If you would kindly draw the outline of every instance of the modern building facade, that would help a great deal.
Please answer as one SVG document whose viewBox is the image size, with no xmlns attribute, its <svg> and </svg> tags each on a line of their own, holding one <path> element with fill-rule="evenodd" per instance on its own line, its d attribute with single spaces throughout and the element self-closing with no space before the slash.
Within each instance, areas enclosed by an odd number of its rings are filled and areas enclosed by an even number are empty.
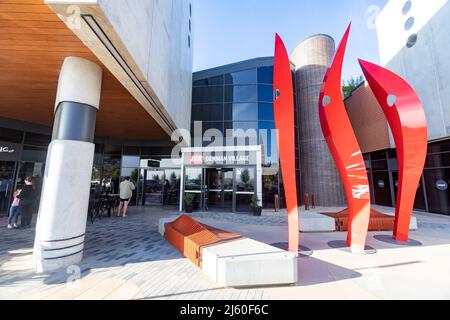
<svg viewBox="0 0 450 320">
<path fill-rule="evenodd" d="M 449 130 L 450 104 L 449 88 L 445 85 L 450 81 L 450 66 L 447 54 L 450 35 L 447 31 L 450 27 L 450 2 L 446 0 L 429 2 L 413 0 L 409 1 L 390 0 L 379 16 L 376 21 L 378 36 L 381 64 L 390 70 L 398 74 L 411 84 L 421 100 L 425 110 L 428 124 L 429 143 L 427 160 L 421 183 L 419 184 L 415 205 L 415 209 L 441 214 L 450 215 L 450 134 Z M 395 145 L 386 118 L 367 84 L 363 82 L 345 102 L 348 112 L 367 163 L 371 185 L 373 203 L 395 207 L 398 181 L 398 169 Z"/>
<path fill-rule="evenodd" d="M 218 150 L 221 155 L 233 153 L 238 149 L 242 150 L 243 155 L 248 157 L 245 161 L 227 162 L 222 156 L 219 161 L 204 161 L 200 167 L 186 169 L 187 181 L 192 181 L 193 177 L 202 175 L 205 183 L 196 187 L 194 191 L 199 194 L 197 200 L 199 208 L 220 208 L 236 211 L 248 211 L 251 198 L 256 194 L 265 208 L 284 207 L 284 195 L 279 166 L 278 148 L 275 127 L 273 101 L 273 57 L 254 59 L 194 73 L 193 78 L 193 91 L 191 132 L 193 143 L 197 148 L 196 156 L 204 157 L 201 148 L 209 145 L 213 142 L 215 147 L 226 147 Z M 300 182 L 298 140 L 298 121 L 294 129 L 296 133 L 297 177 Z M 223 137 L 222 141 L 211 141 L 209 134 L 215 130 Z M 298 109 L 295 108 L 296 119 L 298 119 Z M 237 139 L 238 133 L 242 133 L 241 139 Z M 186 192 L 194 192 L 188 188 L 185 188 Z"/>
<path fill-rule="evenodd" d="M 189 129 L 190 120 L 192 77 L 192 55 L 193 37 L 192 4 L 187 0 L 159 1 L 111 1 L 93 0 L 87 1 L 33 0 L 2 3 L 0 14 L 2 25 L 0 33 L 1 48 L 0 97 L 0 156 L 1 182 L 0 186 L 1 208 L 3 215 L 11 202 L 13 191 L 21 186 L 25 177 L 33 176 L 41 201 L 36 204 L 35 212 L 39 211 L 34 253 L 37 271 L 50 271 L 79 261 L 82 257 L 90 186 L 105 178 L 112 193 L 117 191 L 120 177 L 135 176 L 139 188 L 133 203 L 178 205 L 180 174 L 180 165 L 163 159 L 170 159 L 172 147 L 171 135 L 175 129 Z"/>
</svg>

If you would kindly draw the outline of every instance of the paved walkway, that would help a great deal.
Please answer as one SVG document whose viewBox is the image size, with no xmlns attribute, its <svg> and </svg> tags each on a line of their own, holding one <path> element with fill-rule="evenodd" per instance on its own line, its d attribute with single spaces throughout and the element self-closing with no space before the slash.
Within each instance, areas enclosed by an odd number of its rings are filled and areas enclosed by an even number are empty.
<svg viewBox="0 0 450 320">
<path fill-rule="evenodd" d="M 145 210 L 134 209 L 128 218 L 106 218 L 96 221 L 94 225 L 88 223 L 85 258 L 80 266 L 74 266 L 60 273 L 49 276 L 35 275 L 33 271 L 32 252 L 34 237 L 34 229 L 26 230 L 6 230 L 4 218 L 0 224 L 0 299 L 194 299 L 215 299 L 219 300 L 244 299 L 267 299 L 262 290 L 255 289 L 247 290 L 226 289 L 219 287 L 165 241 L 161 237 L 157 231 L 157 222 L 159 218 L 170 213 L 155 209 Z"/>
<path fill-rule="evenodd" d="M 129 218 L 106 218 L 88 225 L 86 242 L 85 259 L 80 265 L 50 276 L 37 275 L 33 272 L 32 253 L 34 230 L 7 230 L 5 218 L 0 219 L 0 299 L 190 299 L 194 300 L 209 299 L 225 300 L 244 299 L 450 299 L 450 221 L 450 217 L 419 213 L 414 213 L 418 220 L 419 230 L 411 233 L 412 242 L 406 246 L 393 242 L 390 232 L 371 232 L 368 237 L 369 255 L 352 255 L 343 245 L 347 233 L 317 233 L 301 235 L 301 244 L 313 255 L 299 257 L 299 282 L 297 286 L 238 290 L 219 287 L 159 236 L 157 232 L 157 223 L 160 217 L 174 215 L 178 212 L 156 208 L 143 210 L 134 208 Z M 195 218 L 214 226 L 239 233 L 248 237 L 270 244 L 285 242 L 287 238 L 286 218 L 283 212 L 277 213 L 266 211 L 262 217 L 214 212 L 193 214 Z M 392 208 L 376 208 L 381 211 L 392 212 Z M 338 211 L 342 208 L 327 208 L 323 211 Z"/>
</svg>

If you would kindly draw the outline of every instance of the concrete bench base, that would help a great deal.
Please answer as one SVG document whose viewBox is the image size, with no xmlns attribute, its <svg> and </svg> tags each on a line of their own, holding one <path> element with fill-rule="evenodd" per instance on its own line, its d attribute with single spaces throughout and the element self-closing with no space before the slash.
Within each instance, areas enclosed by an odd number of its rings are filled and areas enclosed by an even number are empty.
<svg viewBox="0 0 450 320">
<path fill-rule="evenodd" d="M 202 249 L 202 270 L 206 274 L 219 285 L 227 287 L 248 287 L 278 285 L 285 285 L 297 283 L 298 279 L 297 268 L 297 258 L 294 254 L 251 239 L 245 239 Z"/>
<path fill-rule="evenodd" d="M 301 212 L 299 219 L 299 225 L 300 231 L 305 233 L 310 232 L 332 232 L 336 231 L 335 221 L 333 218 L 314 212 Z"/>
<path fill-rule="evenodd" d="M 171 223 L 175 221 L 175 220 L 179 218 L 179 216 L 171 216 L 173 217 L 161 218 L 159 221 L 158 228 L 158 232 L 159 230 L 160 235 L 164 237 L 165 233 L 165 226 L 167 223 Z"/>
</svg>

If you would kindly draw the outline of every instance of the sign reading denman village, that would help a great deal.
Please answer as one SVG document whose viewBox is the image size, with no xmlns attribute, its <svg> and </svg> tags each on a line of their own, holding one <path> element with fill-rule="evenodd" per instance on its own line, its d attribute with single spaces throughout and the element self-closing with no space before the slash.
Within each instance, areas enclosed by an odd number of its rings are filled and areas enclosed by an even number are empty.
<svg viewBox="0 0 450 320">
<path fill-rule="evenodd" d="M 223 165 L 227 164 L 231 165 L 238 164 L 256 164 L 252 162 L 252 156 L 245 154 L 240 155 L 238 154 L 226 154 L 226 151 L 223 155 L 222 153 L 213 155 L 209 154 L 193 154 L 187 157 L 187 165 L 216 165 L 218 164 Z"/>
</svg>

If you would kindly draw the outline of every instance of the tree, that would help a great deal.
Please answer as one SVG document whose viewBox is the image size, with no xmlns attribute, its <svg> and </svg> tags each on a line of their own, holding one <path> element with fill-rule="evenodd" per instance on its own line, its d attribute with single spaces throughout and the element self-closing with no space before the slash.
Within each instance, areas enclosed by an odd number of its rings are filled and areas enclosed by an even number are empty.
<svg viewBox="0 0 450 320">
<path fill-rule="evenodd" d="M 359 85 L 365 81 L 364 77 L 361 75 L 356 77 L 352 77 L 347 81 L 343 81 L 342 88 L 344 99 L 348 98 L 352 93 Z"/>
</svg>

